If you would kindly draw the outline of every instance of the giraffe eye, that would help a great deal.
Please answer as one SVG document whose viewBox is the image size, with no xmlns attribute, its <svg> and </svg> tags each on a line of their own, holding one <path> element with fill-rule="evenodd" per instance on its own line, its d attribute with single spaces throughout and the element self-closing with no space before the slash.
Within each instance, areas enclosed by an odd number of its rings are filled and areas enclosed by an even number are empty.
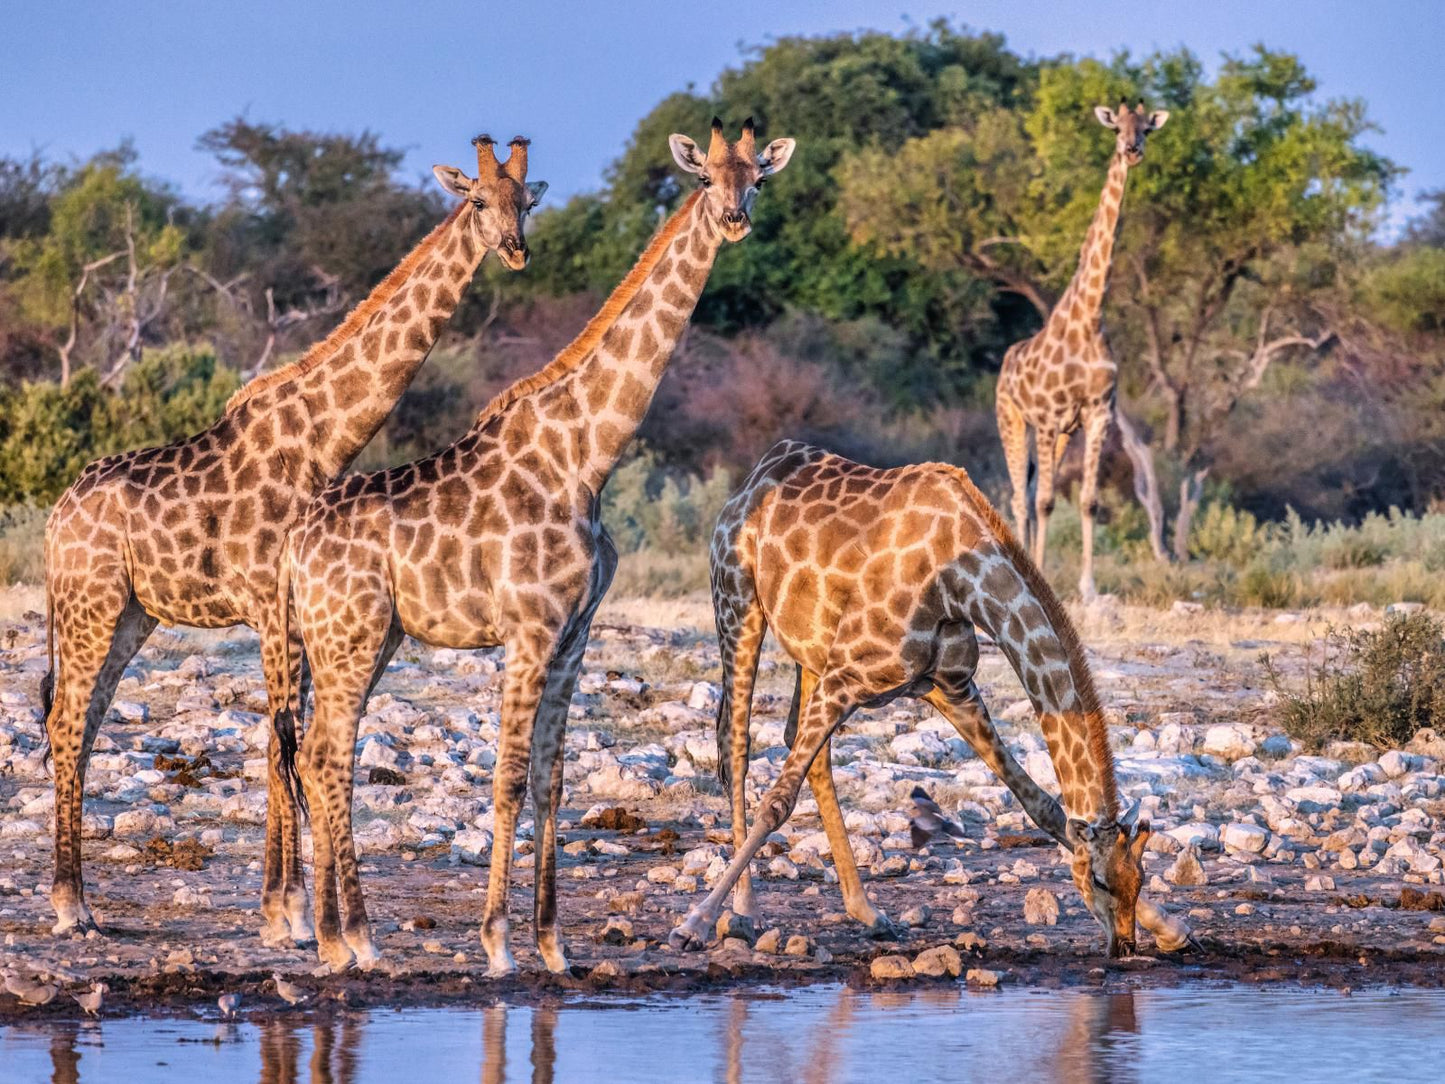
<svg viewBox="0 0 1445 1084">
<path fill-rule="evenodd" d="M 702 187 L 710 187 L 712 183 L 711 178 L 705 175 L 699 175 L 699 180 Z"/>
<path fill-rule="evenodd" d="M 485 201 L 479 197 L 474 197 L 471 201 L 472 205 L 478 210 L 481 210 L 485 208 Z"/>
</svg>

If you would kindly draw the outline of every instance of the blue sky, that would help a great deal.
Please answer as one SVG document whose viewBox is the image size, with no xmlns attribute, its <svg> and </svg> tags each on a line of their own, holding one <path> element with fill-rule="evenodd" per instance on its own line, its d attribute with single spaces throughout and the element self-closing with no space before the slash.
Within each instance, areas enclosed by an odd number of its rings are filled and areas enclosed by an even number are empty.
<svg viewBox="0 0 1445 1084">
<path fill-rule="evenodd" d="M 1107 55 L 1123 46 L 1136 53 L 1186 44 L 1208 62 L 1259 42 L 1300 53 L 1325 97 L 1363 97 L 1383 130 L 1369 142 L 1412 171 L 1401 182 L 1401 219 L 1420 190 L 1445 187 L 1445 142 L 1437 110 L 1445 83 L 1436 55 L 1445 36 L 1445 4 L 1437 0 L 1392 0 L 1376 4 L 1338 0 L 995 2 L 954 5 L 891 0 L 730 0 L 708 3 L 644 0 L 519 0 L 440 4 L 431 0 L 320 2 L 161 0 L 7 0 L 0 23 L 0 152 L 84 157 L 126 135 L 134 139 L 146 172 L 172 180 L 195 199 L 217 198 L 215 160 L 194 149 L 199 133 L 235 115 L 324 130 L 371 130 L 408 151 L 406 170 L 419 176 L 435 162 L 466 163 L 469 137 L 483 129 L 503 138 L 522 132 L 533 139 L 533 175 L 552 184 L 550 203 L 595 186 L 638 119 L 664 95 L 691 83 L 705 90 L 719 71 L 738 60 L 741 48 L 780 36 L 868 28 L 899 30 L 942 15 L 975 28 L 1002 32 L 1022 54 Z"/>
</svg>

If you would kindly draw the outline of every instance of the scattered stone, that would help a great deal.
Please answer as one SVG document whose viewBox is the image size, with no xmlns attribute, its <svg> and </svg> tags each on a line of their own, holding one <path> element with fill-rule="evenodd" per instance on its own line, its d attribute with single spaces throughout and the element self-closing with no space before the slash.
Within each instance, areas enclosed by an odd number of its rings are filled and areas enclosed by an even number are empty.
<svg viewBox="0 0 1445 1084">
<path fill-rule="evenodd" d="M 1332 876 L 1321 874 L 1307 877 L 1305 881 L 1305 890 L 1311 892 L 1331 892 L 1335 890 L 1335 883 Z"/>
<path fill-rule="evenodd" d="M 727 910 L 719 918 L 716 928 L 717 936 L 721 939 L 735 938 L 744 941 L 749 945 L 754 945 L 757 939 L 757 935 L 754 923 L 750 917 Z"/>
<path fill-rule="evenodd" d="M 635 939 L 633 923 L 621 915 L 610 915 L 607 920 L 597 939 L 603 943 L 616 945 L 629 943 Z"/>
<path fill-rule="evenodd" d="M 984 988 L 995 988 L 1000 984 L 1001 974 L 996 971 L 980 968 L 973 968 L 966 971 L 965 980 L 969 985 Z"/>
<path fill-rule="evenodd" d="M 915 972 L 911 962 L 903 955 L 890 954 L 877 957 L 870 962 L 870 974 L 874 980 L 900 980 L 914 977 Z"/>
<path fill-rule="evenodd" d="M 777 954 L 782 941 L 782 931 L 775 927 L 767 930 L 757 938 L 754 948 L 759 952 L 769 954 Z"/>
<path fill-rule="evenodd" d="M 403 786 L 406 782 L 406 777 L 400 772 L 385 766 L 378 765 L 371 768 L 368 777 L 368 784 L 388 786 Z"/>
<path fill-rule="evenodd" d="M 1227 850 L 1249 853 L 1262 853 L 1269 842 L 1270 832 L 1256 825 L 1244 823 L 1231 823 L 1223 827 L 1220 832 L 1220 839 Z"/>
<path fill-rule="evenodd" d="M 583 827 L 631 833 L 647 828 L 647 822 L 638 814 L 619 807 L 595 807 L 584 814 L 581 821 Z"/>
<path fill-rule="evenodd" d="M 812 946 L 808 938 L 800 933 L 790 936 L 783 949 L 783 955 L 801 957 L 809 955 Z M 820 949 L 820 954 L 824 951 Z"/>
<path fill-rule="evenodd" d="M 929 925 L 933 914 L 932 910 L 926 905 L 918 905 L 906 910 L 899 916 L 899 920 L 902 925 L 909 928 L 921 928 Z"/>
<path fill-rule="evenodd" d="M 1028 890 L 1024 902 L 1024 920 L 1031 925 L 1043 925 L 1052 926 L 1057 924 L 1060 912 L 1059 902 L 1054 893 L 1047 888 L 1037 887 Z"/>
<path fill-rule="evenodd" d="M 948 945 L 944 945 L 924 950 L 913 960 L 912 967 L 916 974 L 932 977 L 942 977 L 946 975 L 955 978 L 961 974 L 963 969 L 961 956 L 956 949 Z"/>
<path fill-rule="evenodd" d="M 1164 874 L 1165 880 L 1179 886 L 1201 886 L 1207 883 L 1206 875 L 1202 865 L 1192 849 L 1187 849 L 1180 852 L 1174 863 Z"/>
</svg>

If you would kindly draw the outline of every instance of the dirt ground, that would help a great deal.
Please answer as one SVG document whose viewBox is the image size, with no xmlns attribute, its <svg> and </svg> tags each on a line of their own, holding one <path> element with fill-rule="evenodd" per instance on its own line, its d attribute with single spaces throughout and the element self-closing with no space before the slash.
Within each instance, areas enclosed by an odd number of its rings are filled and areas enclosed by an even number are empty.
<svg viewBox="0 0 1445 1084">
<path fill-rule="evenodd" d="M 78 1014 L 69 994 L 106 982 L 106 1013 L 211 1013 L 219 993 L 241 992 L 248 1013 L 284 1008 L 269 978 L 275 971 L 313 993 L 312 1006 L 393 1006 L 546 997 L 816 983 L 955 982 L 963 977 L 875 979 L 872 960 L 952 945 L 975 983 L 1108 987 L 1237 982 L 1347 987 L 1445 984 L 1445 903 L 1438 859 L 1445 812 L 1436 758 L 1341 747 L 1311 759 L 1272 728 L 1258 660 L 1268 650 L 1292 673 L 1328 621 L 1376 621 L 1378 614 L 1227 615 L 1100 607 L 1079 616 L 1113 726 L 1124 792 L 1146 797 L 1158 844 L 1146 858 L 1147 894 L 1191 925 L 1199 946 L 1163 955 L 1142 935 L 1138 958 L 1105 960 L 1102 933 L 1073 888 L 1062 854 L 980 775 L 983 767 L 938 736 L 922 744 L 903 738 L 931 726 L 927 712 L 905 705 L 859 715 L 834 751 L 844 808 L 859 811 L 866 884 L 877 906 L 904 925 L 897 941 L 875 941 L 845 915 L 829 862 L 815 853 L 819 821 L 807 797 L 757 867 L 760 949 L 732 938 L 691 954 L 670 950 L 666 936 L 704 891 L 728 842 L 724 802 L 707 760 L 717 653 L 696 600 L 668 613 L 669 629 L 628 623 L 657 613 L 615 605 L 595 632 L 570 732 L 558 905 L 572 972 L 548 975 L 531 944 L 530 840 L 523 840 L 511 898 L 517 977 L 489 980 L 477 933 L 485 888 L 497 658 L 405 646 L 373 701 L 362 734 L 357 811 L 363 878 L 382 964 L 369 973 L 329 974 L 311 946 L 266 947 L 259 938 L 263 699 L 253 636 L 161 631 L 137 659 L 120 691 L 87 783 L 86 885 L 104 935 L 54 937 L 50 932 L 51 814 L 38 746 L 42 627 L 22 612 L 0 628 L 0 969 L 62 987 L 52 1003 L 36 1008 L 0 992 L 0 1022 Z M 754 785 L 773 778 L 791 678 L 784 659 L 770 648 L 755 708 Z M 1006 736 L 1032 773 L 1039 762 L 1035 727 L 1001 656 L 986 651 L 981 683 Z M 912 852 L 906 845 L 906 792 L 919 783 L 959 814 L 971 839 Z M 1026 922 L 1025 897 L 1042 892 L 1057 899 L 1057 924 Z M 646 826 L 621 832 L 595 826 L 599 808 L 633 810 Z M 1228 723 L 1245 745 L 1226 751 L 1211 726 Z M 1268 845 L 1231 845 L 1241 824 Z M 1204 884 L 1178 872 L 1198 858 Z"/>
</svg>

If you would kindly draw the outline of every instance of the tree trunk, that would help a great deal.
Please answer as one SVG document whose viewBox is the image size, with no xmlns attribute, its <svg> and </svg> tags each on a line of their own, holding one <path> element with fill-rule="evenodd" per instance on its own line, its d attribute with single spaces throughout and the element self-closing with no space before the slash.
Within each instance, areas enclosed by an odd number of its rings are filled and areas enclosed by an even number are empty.
<svg viewBox="0 0 1445 1084">
<path fill-rule="evenodd" d="M 1193 518 L 1202 498 L 1203 483 L 1209 472 L 1209 467 L 1204 467 L 1187 474 L 1180 484 L 1180 494 L 1179 505 L 1175 519 L 1173 546 L 1176 559 L 1181 562 L 1189 560 L 1189 539 Z"/>
<path fill-rule="evenodd" d="M 1152 452 L 1122 408 L 1116 407 L 1115 414 L 1123 448 L 1132 464 L 1135 494 L 1146 513 L 1149 525 L 1149 543 L 1155 558 L 1161 562 L 1170 560 L 1163 541 L 1164 513 L 1161 494 Z"/>
</svg>

